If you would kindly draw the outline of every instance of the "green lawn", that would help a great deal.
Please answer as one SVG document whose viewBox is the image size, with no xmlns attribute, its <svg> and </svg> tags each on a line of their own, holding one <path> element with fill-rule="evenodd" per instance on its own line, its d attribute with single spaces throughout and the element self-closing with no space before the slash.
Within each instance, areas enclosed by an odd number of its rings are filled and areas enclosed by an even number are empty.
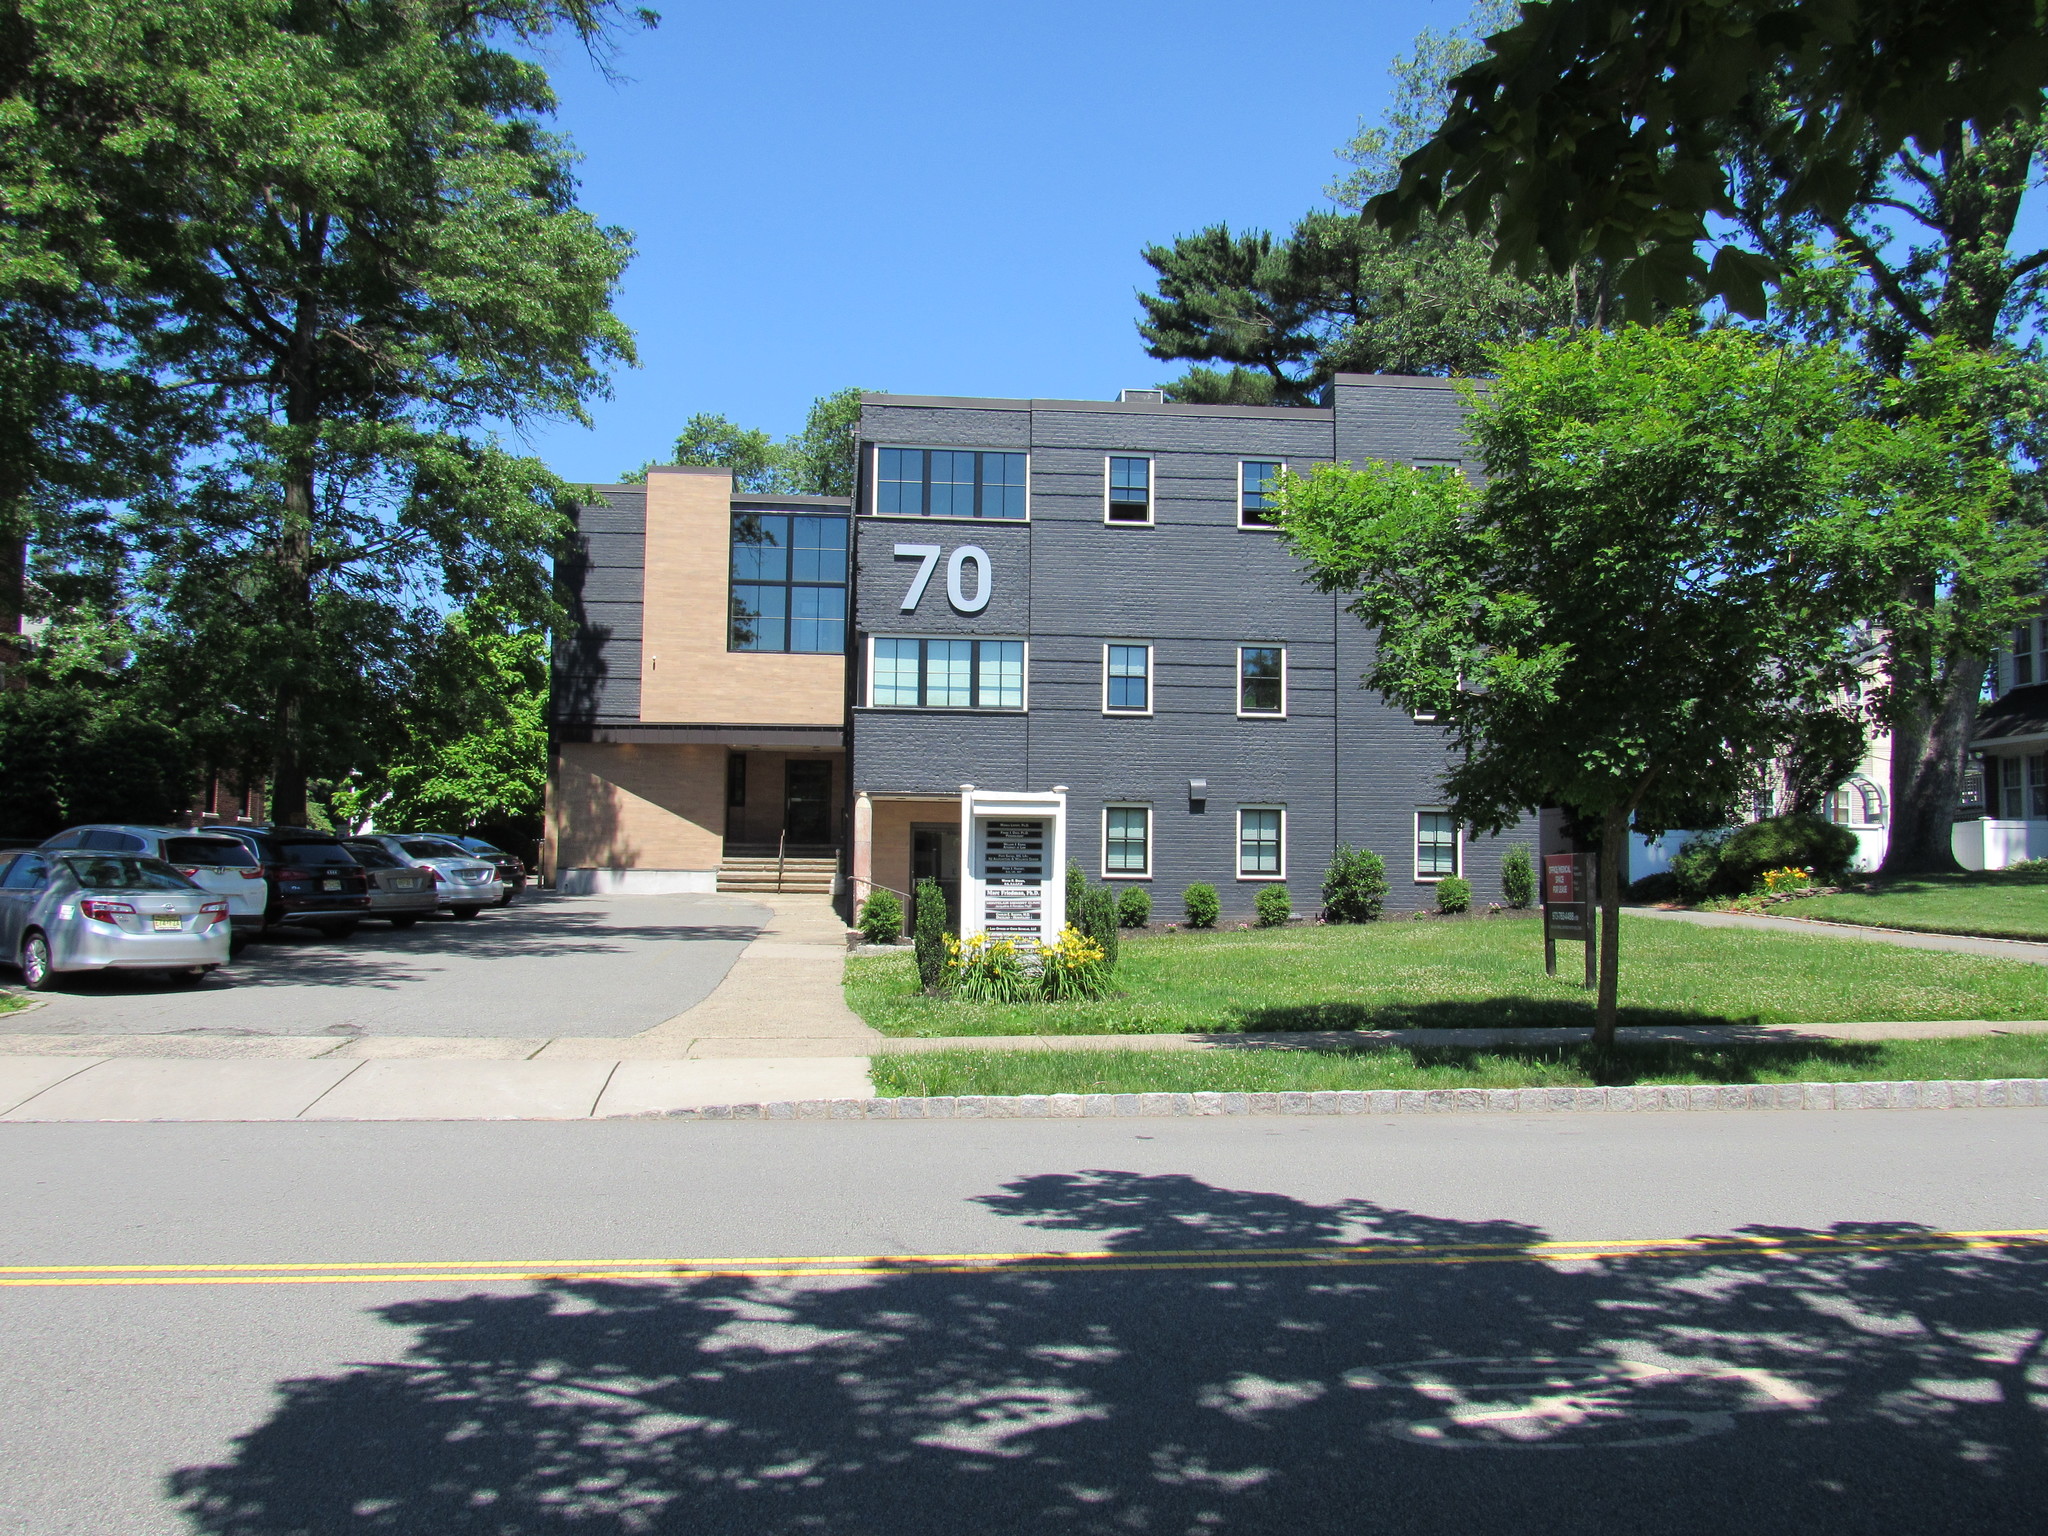
<svg viewBox="0 0 2048 1536">
<path fill-rule="evenodd" d="M 2048 871 L 2018 870 L 1918 877 L 1891 882 L 1870 893 L 1852 892 L 1804 898 L 1772 908 L 1774 914 L 1939 933 L 1971 934 L 2002 938 L 2048 940 Z"/>
<path fill-rule="evenodd" d="M 1445 1026 L 1585 1025 L 1591 1022 L 1591 996 L 1570 979 L 1582 962 L 1574 947 L 1561 946 L 1559 978 L 1545 977 L 1535 919 L 1490 919 L 1148 935 L 1124 942 L 1114 997 L 1093 1003 L 968 1005 L 920 994 L 910 954 L 854 958 L 847 962 L 846 995 L 853 1009 L 884 1034 L 909 1036 L 1257 1031 Z M 2018 961 L 1927 952 L 1828 936 L 1716 929 L 1624 915 L 1621 969 L 1623 1024 L 1751 1022 L 1778 1023 L 1944 1019 L 2048 1019 L 2048 968 Z"/>
<path fill-rule="evenodd" d="M 2048 1077 L 2048 1034 L 1882 1042 L 1815 1042 L 1730 1046 L 1626 1046 L 1602 1060 L 1588 1047 L 1326 1051 L 1231 1049 L 1201 1052 L 953 1050 L 874 1058 L 872 1073 L 878 1094 L 924 1096 L 1156 1092 L 1247 1092 L 1427 1088 L 1955 1079 Z"/>
</svg>

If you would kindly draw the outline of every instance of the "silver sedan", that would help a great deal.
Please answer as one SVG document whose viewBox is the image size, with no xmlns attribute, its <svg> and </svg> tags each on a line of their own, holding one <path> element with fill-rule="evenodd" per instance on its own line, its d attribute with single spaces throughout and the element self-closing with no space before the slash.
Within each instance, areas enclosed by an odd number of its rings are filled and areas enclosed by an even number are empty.
<svg viewBox="0 0 2048 1536">
<path fill-rule="evenodd" d="M 344 843 L 351 856 L 367 870 L 370 902 L 369 917 L 387 919 L 395 929 L 411 928 L 422 916 L 430 916 L 438 909 L 437 883 L 431 872 L 420 869 L 413 861 L 391 853 L 380 842 L 355 838 Z"/>
<path fill-rule="evenodd" d="M 0 873 L 0 954 L 15 959 L 30 990 L 47 990 L 61 973 L 132 969 L 165 970 L 181 981 L 195 983 L 229 960 L 231 928 L 227 899 L 204 890 L 167 863 L 151 857 L 100 852 L 35 852 L 15 855 Z"/>
<path fill-rule="evenodd" d="M 503 891 L 496 865 L 450 842 L 430 836 L 368 833 L 349 839 L 351 849 L 363 844 L 373 845 L 398 858 L 405 860 L 433 879 L 438 905 L 448 908 L 459 919 L 475 918 L 483 906 L 496 905 Z"/>
</svg>

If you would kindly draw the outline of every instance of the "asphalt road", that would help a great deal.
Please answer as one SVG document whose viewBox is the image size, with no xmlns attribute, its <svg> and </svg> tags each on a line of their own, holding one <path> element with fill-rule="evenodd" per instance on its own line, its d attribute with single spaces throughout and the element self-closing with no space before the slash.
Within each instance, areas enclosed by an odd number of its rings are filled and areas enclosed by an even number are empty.
<svg viewBox="0 0 2048 1536">
<path fill-rule="evenodd" d="M 232 964 L 197 987 L 177 987 L 150 973 L 69 979 L 31 1012 L 0 1017 L 0 1034 L 402 1036 L 621 1036 L 642 1032 L 694 1005 L 711 991 L 767 918 L 766 908 L 730 896 L 568 897 L 533 895 L 465 922 L 443 914 L 404 932 L 367 920 L 348 940 L 328 941 L 301 930 L 279 930 L 241 950 Z"/>
<path fill-rule="evenodd" d="M 0 1532 L 62 1533 L 794 1536 L 797 1532 L 1255 1533 L 2038 1532 L 2048 1480 L 2048 1252 L 1929 1234 L 2048 1229 L 2048 1110 L 1244 1121 L 0 1126 L 0 1243 L 9 1266 L 67 1266 L 64 1274 L 0 1272 Z M 1617 1239 L 1748 1238 L 1639 1252 Z M 723 1260 L 684 1274 L 650 1260 Z"/>
</svg>

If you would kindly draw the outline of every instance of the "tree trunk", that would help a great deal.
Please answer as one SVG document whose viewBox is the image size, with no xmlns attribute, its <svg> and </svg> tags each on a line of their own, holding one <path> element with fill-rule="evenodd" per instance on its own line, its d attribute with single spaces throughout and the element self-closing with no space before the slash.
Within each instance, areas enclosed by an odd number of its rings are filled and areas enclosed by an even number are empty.
<svg viewBox="0 0 2048 1536">
<path fill-rule="evenodd" d="M 1931 680 L 1927 657 L 1896 643 L 1891 649 L 1892 680 L 1902 702 L 1893 718 L 1889 824 L 1886 853 L 1878 874 L 1884 878 L 1959 871 L 1952 844 L 1954 815 L 1968 743 L 1974 731 L 1986 657 L 1949 657 L 1940 681 Z"/>
<path fill-rule="evenodd" d="M 0 531 L 0 691 L 19 691 L 25 686 L 21 668 L 26 655 L 22 626 L 26 587 L 27 538 L 24 532 L 9 526 Z"/>
<path fill-rule="evenodd" d="M 288 462 L 284 479 L 284 517 L 277 554 L 279 591 L 283 622 L 288 626 L 284 675 L 276 691 L 273 767 L 269 792 L 270 821 L 299 827 L 307 824 L 307 776 L 301 748 L 303 689 L 297 673 L 307 645 L 312 644 L 311 602 L 312 518 L 315 473 L 309 452 Z"/>
<path fill-rule="evenodd" d="M 1610 1051 L 1615 1045 L 1618 1010 L 1618 978 L 1620 898 L 1627 855 L 1627 837 L 1634 806 L 1609 806 L 1603 814 L 1601 855 L 1598 873 L 1598 894 L 1601 912 L 1596 1011 L 1593 1043 L 1597 1052 Z"/>
</svg>

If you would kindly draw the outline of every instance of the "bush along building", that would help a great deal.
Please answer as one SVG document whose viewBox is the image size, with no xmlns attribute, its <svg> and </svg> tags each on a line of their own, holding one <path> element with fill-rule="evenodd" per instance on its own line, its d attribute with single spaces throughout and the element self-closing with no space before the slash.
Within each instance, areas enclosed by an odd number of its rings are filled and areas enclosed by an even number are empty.
<svg viewBox="0 0 2048 1536">
<path fill-rule="evenodd" d="M 1148 887 L 1156 920 L 1176 920 L 1188 884 L 1214 884 L 1227 922 L 1251 920 L 1259 891 L 1287 885 L 1297 913 L 1314 913 L 1329 857 L 1340 843 L 1370 848 L 1386 859 L 1390 910 L 1429 908 L 1444 877 L 1465 877 L 1477 907 L 1500 899 L 1500 858 L 1516 842 L 1535 850 L 1535 820 L 1494 839 L 1459 828 L 1442 805 L 1443 733 L 1361 688 L 1372 638 L 1336 597 L 1314 592 L 1269 522 L 1271 485 L 1281 470 L 1366 458 L 1457 467 L 1466 456 L 1461 396 L 1443 379 L 1339 375 L 1327 409 L 1172 405 L 1146 390 L 1109 402 L 865 396 L 853 499 L 735 497 L 722 471 L 652 471 L 645 487 L 604 487 L 581 514 L 580 547 L 562 570 L 576 625 L 557 652 L 548 859 L 565 889 L 693 890 L 743 886 L 771 855 L 829 860 L 850 913 L 869 892 L 938 880 L 961 927 L 1023 934 L 1058 923 L 1060 868 L 1072 858 L 1095 880 Z"/>
</svg>

